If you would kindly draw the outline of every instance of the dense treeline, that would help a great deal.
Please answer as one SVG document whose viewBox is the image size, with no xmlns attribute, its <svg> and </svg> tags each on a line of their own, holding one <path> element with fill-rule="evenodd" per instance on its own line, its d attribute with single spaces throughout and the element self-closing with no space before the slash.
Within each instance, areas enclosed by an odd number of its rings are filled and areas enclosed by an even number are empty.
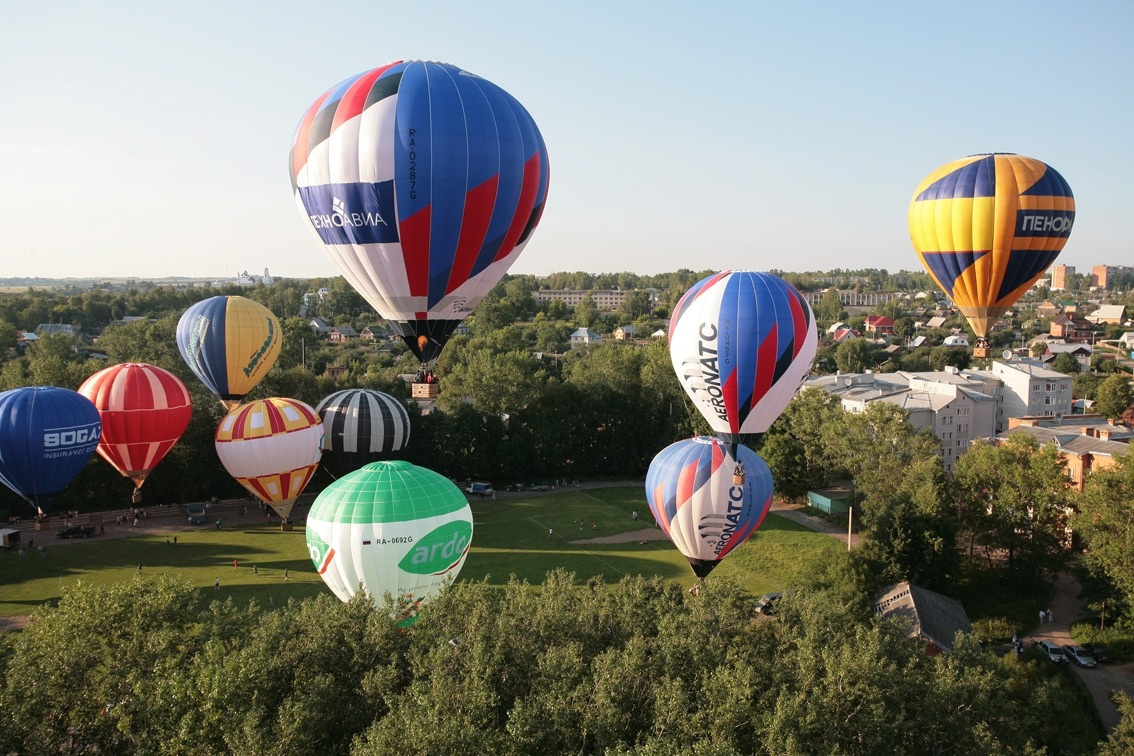
<svg viewBox="0 0 1134 756">
<path fill-rule="evenodd" d="M 1093 753 L 1100 735 L 1085 699 L 1059 668 L 1033 655 L 1001 657 L 963 642 L 948 655 L 928 656 L 898 622 L 879 622 L 853 579 L 833 568 L 813 587 L 785 600 L 778 618 L 756 618 L 752 598 L 728 584 L 710 580 L 697 598 L 664 581 L 634 577 L 609 586 L 598 579 L 577 587 L 571 574 L 551 573 L 539 591 L 518 582 L 501 589 L 478 583 L 458 583 L 424 610 L 408 631 L 363 599 L 344 604 L 326 596 L 268 611 L 218 601 L 198 613 L 194 590 L 175 579 L 139 579 L 106 590 L 80 585 L 64 594 L 56 609 L 40 609 L 24 632 L 0 639 L 0 750 L 30 754 L 95 752 L 284 754 L 475 753 L 802 754 Z"/>
</svg>

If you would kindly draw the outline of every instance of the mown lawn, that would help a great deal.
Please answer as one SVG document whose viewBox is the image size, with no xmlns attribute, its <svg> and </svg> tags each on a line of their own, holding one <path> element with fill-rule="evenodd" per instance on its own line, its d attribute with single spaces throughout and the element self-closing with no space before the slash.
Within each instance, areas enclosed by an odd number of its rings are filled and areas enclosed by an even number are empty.
<svg viewBox="0 0 1134 756">
<path fill-rule="evenodd" d="M 180 574 L 200 588 L 202 604 L 226 596 L 239 602 L 255 598 L 262 605 L 307 597 L 326 591 L 308 556 L 302 526 L 288 533 L 249 517 L 247 522 L 229 518 L 221 531 L 207 526 L 177 532 L 177 545 L 167 544 L 165 533 L 152 533 L 130 537 L 61 543 L 46 531 L 35 542 L 47 544 L 46 559 L 31 549 L 21 561 L 15 552 L 0 552 L 0 616 L 27 614 L 33 607 L 57 599 L 64 588 L 81 580 L 97 585 L 150 578 L 162 574 Z M 626 575 L 657 575 L 689 587 L 695 581 L 686 561 L 667 540 L 636 540 L 615 544 L 585 544 L 577 541 L 654 527 L 640 486 L 602 489 L 572 489 L 472 501 L 475 540 L 459 578 L 503 585 L 513 575 L 534 584 L 541 584 L 547 572 L 559 567 L 574 572 L 580 582 L 601 574 L 611 583 Z M 734 580 L 756 595 L 796 584 L 823 550 L 842 550 L 838 541 L 770 513 L 761 528 L 711 575 Z M 213 588 L 217 577 L 222 581 L 220 591 Z"/>
</svg>

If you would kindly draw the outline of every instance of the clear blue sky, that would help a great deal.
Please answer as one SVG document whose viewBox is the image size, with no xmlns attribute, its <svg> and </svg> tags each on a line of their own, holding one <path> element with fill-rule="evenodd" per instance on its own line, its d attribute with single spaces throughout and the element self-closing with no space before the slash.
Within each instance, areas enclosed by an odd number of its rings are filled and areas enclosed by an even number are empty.
<svg viewBox="0 0 1134 756">
<path fill-rule="evenodd" d="M 0 39 L 0 276 L 231 276 L 239 269 L 295 277 L 338 275 L 304 226 L 291 196 L 286 160 L 296 122 L 316 96 L 347 76 L 401 58 L 451 62 L 500 85 L 524 103 L 542 130 L 551 159 L 551 189 L 541 226 L 511 271 L 540 274 L 561 270 L 656 272 L 730 267 L 797 271 L 842 268 L 920 269 L 906 230 L 906 207 L 917 182 L 942 163 L 976 152 L 1015 152 L 1044 160 L 1062 173 L 1077 196 L 1077 225 L 1059 261 L 1074 265 L 1134 264 L 1131 236 L 1134 160 L 1134 2 L 738 3 L 640 2 L 390 2 L 116 2 L 6 3 Z"/>
</svg>

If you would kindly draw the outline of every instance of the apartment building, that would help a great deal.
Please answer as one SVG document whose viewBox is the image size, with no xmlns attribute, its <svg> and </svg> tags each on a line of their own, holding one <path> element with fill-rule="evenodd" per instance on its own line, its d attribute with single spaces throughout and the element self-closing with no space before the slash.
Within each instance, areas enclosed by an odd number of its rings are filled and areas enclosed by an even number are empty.
<svg viewBox="0 0 1134 756">
<path fill-rule="evenodd" d="M 942 371 L 850 374 L 818 376 L 805 381 L 803 388 L 817 387 L 839 397 L 845 411 L 862 413 L 870 403 L 880 401 L 900 406 L 909 413 L 909 421 L 913 426 L 931 430 L 940 442 L 943 465 L 949 472 L 975 440 L 991 437 L 1007 429 L 1011 419 L 1030 416 L 1053 417 L 1071 414 L 1071 377 L 1045 368 L 1039 362 L 1016 360 L 1009 362 L 993 362 L 993 370 L 961 370 L 951 367 Z"/>
</svg>

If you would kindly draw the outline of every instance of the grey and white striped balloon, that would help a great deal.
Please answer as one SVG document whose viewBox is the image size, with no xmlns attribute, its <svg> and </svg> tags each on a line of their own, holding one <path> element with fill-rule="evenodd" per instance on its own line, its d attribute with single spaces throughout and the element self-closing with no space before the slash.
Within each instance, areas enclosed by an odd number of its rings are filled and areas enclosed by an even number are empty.
<svg viewBox="0 0 1134 756">
<path fill-rule="evenodd" d="M 410 437 L 410 419 L 405 407 L 395 398 L 382 392 L 368 389 L 346 389 L 331 394 L 320 401 L 316 409 L 324 425 L 324 448 L 321 465 L 338 478 L 371 462 L 381 460 L 404 448 Z"/>
</svg>

